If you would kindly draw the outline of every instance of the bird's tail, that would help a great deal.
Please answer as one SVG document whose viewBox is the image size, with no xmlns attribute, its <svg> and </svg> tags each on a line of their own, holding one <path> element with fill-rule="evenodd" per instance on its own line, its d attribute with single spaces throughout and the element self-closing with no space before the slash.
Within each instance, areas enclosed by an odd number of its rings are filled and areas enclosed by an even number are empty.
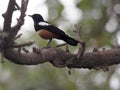
<svg viewBox="0 0 120 90">
<path fill-rule="evenodd" d="M 78 42 L 78 41 L 68 36 L 68 37 L 62 39 L 65 41 L 65 42 L 73 46 L 77 46 Z"/>
</svg>

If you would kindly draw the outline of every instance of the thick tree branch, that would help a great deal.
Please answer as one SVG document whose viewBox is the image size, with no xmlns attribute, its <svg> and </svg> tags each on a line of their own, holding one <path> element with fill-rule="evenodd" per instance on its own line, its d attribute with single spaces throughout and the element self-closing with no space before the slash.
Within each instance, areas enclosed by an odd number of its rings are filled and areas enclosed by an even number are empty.
<svg viewBox="0 0 120 90">
<path fill-rule="evenodd" d="M 11 30 L 11 23 L 13 11 L 15 10 L 14 4 L 15 6 L 15 0 L 10 0 L 8 6 L 7 10 L 3 15 L 4 19 L 4 23 L 3 30 L 0 41 L 0 51 L 4 48 L 5 48 L 8 43 L 7 43 L 9 40 L 9 34 Z"/>
<path fill-rule="evenodd" d="M 20 53 L 19 51 L 11 49 L 6 50 L 4 54 L 7 59 L 15 63 L 23 65 L 34 65 L 46 62 L 50 62 L 51 63 L 55 66 L 57 67 L 61 67 L 78 68 L 90 68 L 88 69 L 104 66 L 109 66 L 120 63 L 120 49 L 107 50 L 94 52 L 85 53 L 82 58 L 78 58 L 77 60 L 77 54 L 71 54 L 64 51 L 59 48 L 48 48 L 50 49 L 45 49 L 39 50 L 39 53 L 34 52 L 26 53 Z"/>
<path fill-rule="evenodd" d="M 24 20 L 25 14 L 27 8 L 28 2 L 30 0 L 21 0 L 21 8 L 16 2 L 16 0 L 9 0 L 9 2 L 7 10 L 5 14 L 3 14 L 4 19 L 4 26 L 2 34 L 0 36 L 0 52 L 3 54 L 0 54 L 10 61 L 17 64 L 24 65 L 35 65 L 47 62 L 49 62 L 55 66 L 57 67 L 64 68 L 62 67 L 77 68 L 90 68 L 88 69 L 99 67 L 104 67 L 120 63 L 120 58 L 119 60 L 120 54 L 120 49 L 104 50 L 102 51 L 94 50 L 94 52 L 86 53 L 81 54 L 81 50 L 83 49 L 80 48 L 78 53 L 76 54 L 72 54 L 68 51 L 70 50 L 65 51 L 57 47 L 44 49 L 39 49 L 33 48 L 33 51 L 30 52 L 25 49 L 21 50 L 21 47 L 32 44 L 31 42 L 29 43 L 25 43 L 18 45 L 19 44 L 15 44 L 15 40 L 21 36 L 22 35 L 19 35 L 16 37 L 17 34 L 20 29 L 20 27 L 24 24 Z M 11 26 L 12 15 L 15 9 L 19 9 L 21 13 L 19 19 L 18 17 L 18 21 L 16 25 L 12 27 Z M 15 8 L 16 7 L 18 8 Z M 81 56 L 82 55 L 84 56 Z"/>
</svg>

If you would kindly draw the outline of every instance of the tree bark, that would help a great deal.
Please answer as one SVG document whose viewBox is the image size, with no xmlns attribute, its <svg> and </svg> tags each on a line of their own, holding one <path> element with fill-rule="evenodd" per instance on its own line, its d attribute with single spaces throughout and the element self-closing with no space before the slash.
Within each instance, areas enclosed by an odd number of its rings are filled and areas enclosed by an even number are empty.
<svg viewBox="0 0 120 90">
<path fill-rule="evenodd" d="M 119 49 L 106 50 L 94 52 L 84 53 L 83 57 L 77 58 L 77 54 L 75 54 L 67 53 L 66 51 L 62 50 L 59 48 L 48 48 L 50 49 L 45 49 L 39 50 L 36 52 L 34 52 L 22 53 L 17 50 L 9 49 L 6 50 L 4 54 L 6 58 L 12 62 L 17 63 L 15 64 L 28 65 L 34 65 L 46 62 L 50 62 L 51 63 L 55 66 L 57 67 L 61 67 L 78 68 L 90 68 L 88 69 L 99 67 L 110 66 L 115 64 L 119 64 L 120 62 L 120 49 L 118 48 Z"/>
</svg>

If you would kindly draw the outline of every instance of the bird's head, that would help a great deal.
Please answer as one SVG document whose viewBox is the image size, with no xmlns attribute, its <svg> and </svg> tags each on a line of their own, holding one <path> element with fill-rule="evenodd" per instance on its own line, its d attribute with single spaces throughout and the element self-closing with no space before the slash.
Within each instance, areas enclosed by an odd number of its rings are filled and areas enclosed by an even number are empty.
<svg viewBox="0 0 120 90">
<path fill-rule="evenodd" d="M 44 21 L 43 17 L 39 14 L 35 14 L 31 15 L 27 15 L 33 18 L 32 19 L 34 20 L 34 22 L 39 23 L 40 21 Z"/>
</svg>

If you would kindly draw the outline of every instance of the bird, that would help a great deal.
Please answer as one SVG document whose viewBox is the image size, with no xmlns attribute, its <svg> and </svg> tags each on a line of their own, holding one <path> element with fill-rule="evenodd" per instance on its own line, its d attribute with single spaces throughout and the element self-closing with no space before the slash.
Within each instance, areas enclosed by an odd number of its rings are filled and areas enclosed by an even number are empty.
<svg viewBox="0 0 120 90">
<path fill-rule="evenodd" d="M 50 47 L 50 44 L 53 38 L 65 41 L 66 43 L 73 46 L 78 46 L 76 45 L 80 42 L 76 40 L 65 33 L 65 32 L 54 25 L 53 25 L 50 23 L 44 20 L 42 16 L 39 14 L 34 14 L 32 15 L 27 15 L 29 16 L 33 19 L 34 23 L 34 27 L 36 32 L 37 32 L 40 37 L 46 40 L 49 40 L 47 44 L 47 47 Z"/>
</svg>

